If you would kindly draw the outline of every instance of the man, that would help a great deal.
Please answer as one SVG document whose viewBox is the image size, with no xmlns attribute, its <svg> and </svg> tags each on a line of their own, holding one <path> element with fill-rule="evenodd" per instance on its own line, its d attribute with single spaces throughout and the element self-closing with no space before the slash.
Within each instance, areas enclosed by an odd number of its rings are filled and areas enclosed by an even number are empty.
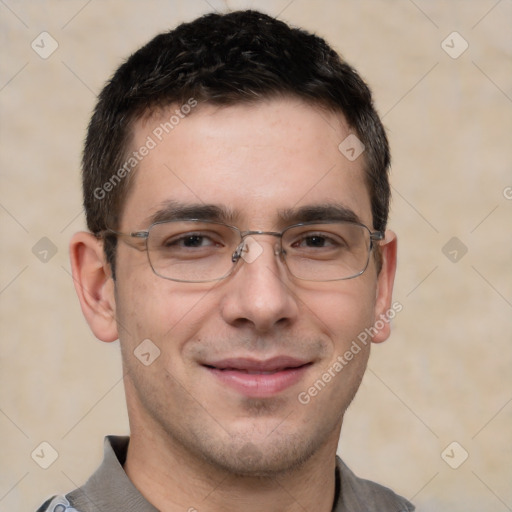
<svg viewBox="0 0 512 512">
<path fill-rule="evenodd" d="M 413 511 L 414 506 L 388 489 L 355 476 L 336 455 L 343 417 L 361 382 L 372 343 L 388 338 L 396 254 L 396 236 L 386 229 L 389 198 L 387 139 L 365 82 L 321 39 L 252 10 L 221 15 L 210 14 L 156 37 L 121 66 L 101 94 L 87 133 L 83 162 L 84 203 L 90 233 L 77 233 L 70 244 L 73 275 L 84 315 L 96 337 L 107 343 L 120 338 L 131 438 L 107 437 L 103 464 L 82 488 L 47 501 L 39 510 L 58 511 L 312 511 Z"/>
</svg>

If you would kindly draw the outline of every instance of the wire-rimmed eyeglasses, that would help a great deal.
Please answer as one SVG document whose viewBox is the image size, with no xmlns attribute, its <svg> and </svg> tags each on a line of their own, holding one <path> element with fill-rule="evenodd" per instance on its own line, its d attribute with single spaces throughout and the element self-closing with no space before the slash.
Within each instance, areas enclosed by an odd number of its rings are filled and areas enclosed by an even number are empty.
<svg viewBox="0 0 512 512">
<path fill-rule="evenodd" d="M 149 263 L 154 273 L 162 278 L 180 282 L 198 283 L 222 280 L 231 275 L 241 260 L 252 264 L 264 250 L 253 236 L 272 236 L 278 239 L 274 252 L 286 266 L 291 275 L 301 280 L 314 281 L 332 281 L 350 279 L 361 275 L 367 268 L 372 250 L 376 242 L 384 239 L 383 231 L 372 231 L 365 225 L 349 221 L 334 221 L 308 222 L 291 225 L 280 232 L 268 231 L 243 231 L 234 226 L 218 222 L 195 219 L 186 219 L 153 223 L 147 230 L 127 233 L 105 230 L 96 236 L 103 238 L 114 236 L 121 237 L 130 245 L 140 250 L 147 250 Z"/>
</svg>

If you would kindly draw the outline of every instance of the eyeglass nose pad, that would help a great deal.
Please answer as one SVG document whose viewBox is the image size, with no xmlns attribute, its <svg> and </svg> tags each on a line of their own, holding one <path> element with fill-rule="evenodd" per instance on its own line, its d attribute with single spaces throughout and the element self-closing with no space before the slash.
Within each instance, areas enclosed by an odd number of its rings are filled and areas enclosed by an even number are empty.
<svg viewBox="0 0 512 512">
<path fill-rule="evenodd" d="M 232 256 L 232 262 L 235 263 L 240 259 L 245 245 L 245 241 L 242 241 L 239 245 L 235 251 Z"/>
<path fill-rule="evenodd" d="M 235 263 L 241 258 L 246 246 L 246 242 L 244 239 L 239 245 L 235 251 L 232 256 L 232 262 Z M 276 243 L 274 247 L 274 255 L 279 257 L 285 254 L 285 251 L 281 248 L 280 244 Z"/>
</svg>

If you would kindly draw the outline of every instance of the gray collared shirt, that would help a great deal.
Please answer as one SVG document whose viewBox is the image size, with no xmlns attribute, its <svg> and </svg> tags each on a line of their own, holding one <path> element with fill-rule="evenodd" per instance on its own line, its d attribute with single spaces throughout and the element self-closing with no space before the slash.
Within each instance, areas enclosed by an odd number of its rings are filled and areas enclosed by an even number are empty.
<svg viewBox="0 0 512 512">
<path fill-rule="evenodd" d="M 50 499 L 39 508 L 37 512 L 156 512 L 159 511 L 147 501 L 131 482 L 123 469 L 130 437 L 106 436 L 104 447 L 104 459 L 101 465 L 83 486 L 65 495 L 56 496 Z M 389 489 L 373 482 L 356 477 L 338 456 L 337 458 L 336 473 L 336 495 L 332 512 L 409 512 L 414 510 L 414 506 L 409 502 Z"/>
</svg>

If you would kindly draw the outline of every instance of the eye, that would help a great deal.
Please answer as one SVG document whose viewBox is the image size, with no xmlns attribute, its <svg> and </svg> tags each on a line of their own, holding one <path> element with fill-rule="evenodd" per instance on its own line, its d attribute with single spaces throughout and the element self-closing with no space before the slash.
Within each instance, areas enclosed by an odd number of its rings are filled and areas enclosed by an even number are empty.
<svg viewBox="0 0 512 512">
<path fill-rule="evenodd" d="M 325 247 L 325 246 L 330 244 L 330 240 L 324 236 L 318 235 L 314 235 L 306 237 L 302 240 L 300 245 L 310 247 Z"/>
<path fill-rule="evenodd" d="M 209 246 L 216 245 L 211 239 L 204 235 L 200 234 L 187 234 L 179 238 L 169 241 L 165 242 L 167 246 L 172 245 L 178 245 L 184 247 L 188 247 L 192 248 Z"/>
<path fill-rule="evenodd" d="M 338 248 L 344 245 L 343 240 L 336 236 L 325 233 L 302 233 L 290 246 L 296 249 L 321 248 Z"/>
<path fill-rule="evenodd" d="M 185 233 L 183 234 L 174 236 L 163 240 L 162 247 L 169 249 L 206 248 L 218 247 L 222 245 L 219 236 L 207 235 L 203 233 Z"/>
</svg>

